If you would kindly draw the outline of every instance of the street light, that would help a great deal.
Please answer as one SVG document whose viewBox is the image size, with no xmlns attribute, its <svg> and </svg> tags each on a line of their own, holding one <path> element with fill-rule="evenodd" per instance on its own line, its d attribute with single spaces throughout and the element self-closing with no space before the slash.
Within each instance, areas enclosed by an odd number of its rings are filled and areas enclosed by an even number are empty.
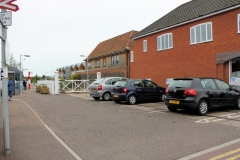
<svg viewBox="0 0 240 160">
<path fill-rule="evenodd" d="M 20 55 L 20 93 L 22 96 L 22 65 L 21 58 L 22 56 L 26 57 L 30 57 L 30 55 Z"/>
<path fill-rule="evenodd" d="M 88 79 L 88 56 L 87 59 L 87 67 L 86 65 L 87 69 L 87 81 Z M 87 56 L 81 55 L 79 56 L 81 57 L 85 57 Z"/>
</svg>

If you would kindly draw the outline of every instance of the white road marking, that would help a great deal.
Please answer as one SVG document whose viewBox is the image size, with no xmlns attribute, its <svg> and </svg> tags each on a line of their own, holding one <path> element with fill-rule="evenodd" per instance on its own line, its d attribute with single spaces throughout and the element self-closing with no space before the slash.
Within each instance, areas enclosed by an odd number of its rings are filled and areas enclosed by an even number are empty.
<svg viewBox="0 0 240 160">
<path fill-rule="evenodd" d="M 62 141 L 52 130 L 48 127 L 38 115 L 32 108 L 32 107 L 28 105 L 25 101 L 21 100 L 24 104 L 25 103 L 28 108 L 32 110 L 32 111 L 36 116 L 39 120 L 51 134 L 60 142 L 63 146 L 64 147 L 68 150 L 70 154 L 78 160 L 83 160 L 68 146 L 67 145 L 67 144 Z"/>
</svg>

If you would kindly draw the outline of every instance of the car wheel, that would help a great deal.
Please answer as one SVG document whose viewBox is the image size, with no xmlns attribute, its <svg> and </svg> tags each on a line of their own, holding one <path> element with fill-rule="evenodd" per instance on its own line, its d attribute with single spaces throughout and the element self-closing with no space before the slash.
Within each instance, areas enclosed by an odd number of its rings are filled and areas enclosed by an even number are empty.
<svg viewBox="0 0 240 160">
<path fill-rule="evenodd" d="M 177 108 L 172 108 L 168 106 L 168 110 L 170 110 L 172 112 L 176 112 L 177 110 Z"/>
<path fill-rule="evenodd" d="M 130 95 L 128 99 L 128 103 L 132 105 L 136 104 L 136 100 L 137 102 L 136 96 L 132 95 Z"/>
<path fill-rule="evenodd" d="M 122 101 L 117 100 L 113 100 L 117 103 L 120 103 Z"/>
<path fill-rule="evenodd" d="M 104 101 L 109 101 L 111 97 L 110 93 L 107 92 L 106 94 L 105 92 L 102 98 Z"/>
<path fill-rule="evenodd" d="M 240 97 L 237 97 L 236 105 L 237 109 L 240 109 Z"/>
<path fill-rule="evenodd" d="M 99 100 L 101 98 L 99 97 L 92 97 L 96 100 Z"/>
<path fill-rule="evenodd" d="M 165 95 L 166 94 L 162 94 L 161 97 L 161 101 L 163 101 L 164 103 Z"/>
<path fill-rule="evenodd" d="M 204 114 L 205 116 L 208 111 L 208 102 L 205 100 L 200 100 L 200 102 L 198 104 L 198 109 L 197 107 L 198 114 L 202 116 L 203 116 Z"/>
</svg>

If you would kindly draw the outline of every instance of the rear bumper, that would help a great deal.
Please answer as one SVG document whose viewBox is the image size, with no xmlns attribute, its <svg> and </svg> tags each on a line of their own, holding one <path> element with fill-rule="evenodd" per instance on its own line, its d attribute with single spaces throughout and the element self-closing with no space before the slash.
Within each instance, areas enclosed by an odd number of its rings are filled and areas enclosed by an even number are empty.
<svg viewBox="0 0 240 160">
<path fill-rule="evenodd" d="M 90 92 L 90 96 L 93 97 L 100 97 L 101 99 L 102 95 L 102 91 L 99 91 L 95 92 Z"/>
<path fill-rule="evenodd" d="M 127 101 L 127 96 L 124 94 L 116 94 L 112 93 L 112 99 L 118 101 Z M 116 98 L 116 96 L 117 96 L 117 97 Z"/>
<path fill-rule="evenodd" d="M 165 98 L 165 100 L 164 101 L 167 106 L 171 108 L 182 109 L 196 110 L 197 108 L 198 103 L 197 102 L 194 97 L 190 97 L 190 98 L 182 100 L 183 99 L 175 99 Z M 168 102 L 171 100 L 175 100 L 179 101 L 179 104 L 173 104 Z"/>
</svg>

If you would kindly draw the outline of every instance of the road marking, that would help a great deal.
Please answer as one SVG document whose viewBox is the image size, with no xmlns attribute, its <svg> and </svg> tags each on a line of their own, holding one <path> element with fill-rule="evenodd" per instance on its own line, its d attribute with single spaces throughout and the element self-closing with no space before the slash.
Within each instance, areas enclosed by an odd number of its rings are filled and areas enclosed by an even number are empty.
<svg viewBox="0 0 240 160">
<path fill-rule="evenodd" d="M 210 159 L 211 160 L 217 160 L 230 155 L 234 154 L 238 152 L 240 152 L 240 148 L 238 148 L 238 149 L 230 151 L 231 152 L 227 152 L 225 153 Z"/>
<path fill-rule="evenodd" d="M 226 160 L 238 160 L 236 159 L 240 158 L 240 154 L 238 155 L 237 155 Z"/>
<path fill-rule="evenodd" d="M 215 151 L 227 146 L 240 142 L 240 138 L 220 145 L 213 147 L 209 149 L 208 149 L 195 153 L 191 155 L 189 155 L 178 160 L 189 160 L 193 158 L 195 158 L 208 153 Z"/>
<path fill-rule="evenodd" d="M 221 119 L 214 117 L 210 118 L 202 119 L 194 122 L 199 123 L 208 123 L 220 121 L 225 119 Z"/>
<path fill-rule="evenodd" d="M 64 140 L 62 140 L 48 127 L 38 115 L 32 108 L 32 107 L 28 105 L 25 101 L 21 100 L 31 111 L 32 109 L 32 111 L 43 125 L 43 127 L 44 125 L 46 129 L 60 142 L 65 148 L 66 149 L 68 150 L 70 154 L 78 160 L 83 160 L 68 146 L 67 145 L 67 144 L 62 141 Z"/>
</svg>

